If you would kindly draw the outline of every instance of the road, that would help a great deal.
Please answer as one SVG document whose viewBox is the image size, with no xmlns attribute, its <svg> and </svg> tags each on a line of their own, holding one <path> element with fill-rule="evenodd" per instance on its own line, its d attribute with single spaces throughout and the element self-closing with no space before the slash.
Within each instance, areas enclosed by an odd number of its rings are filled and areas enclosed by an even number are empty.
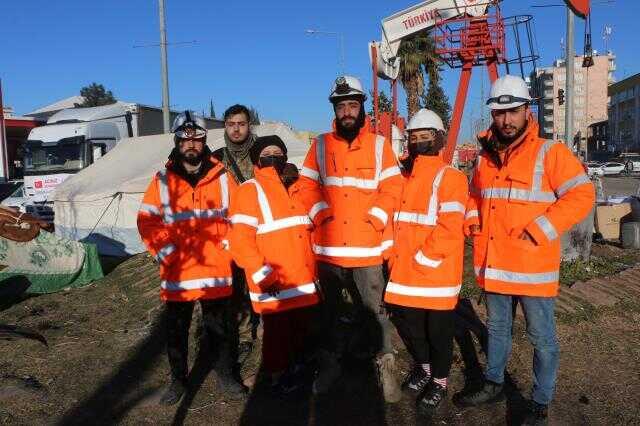
<svg viewBox="0 0 640 426">
<path fill-rule="evenodd" d="M 617 177 L 603 177 L 603 185 L 605 196 L 610 197 L 610 196 L 627 195 L 625 196 L 635 195 L 637 190 L 640 185 L 640 176 L 621 176 Z"/>
</svg>

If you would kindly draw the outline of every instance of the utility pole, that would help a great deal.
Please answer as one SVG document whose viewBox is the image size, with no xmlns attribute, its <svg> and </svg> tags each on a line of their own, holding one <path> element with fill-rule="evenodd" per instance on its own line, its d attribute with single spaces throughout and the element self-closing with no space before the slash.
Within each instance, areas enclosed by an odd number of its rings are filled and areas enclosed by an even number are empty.
<svg viewBox="0 0 640 426">
<path fill-rule="evenodd" d="M 574 70 L 575 62 L 574 58 L 575 54 L 574 49 L 574 14 L 570 7 L 567 7 L 566 51 L 565 60 L 566 79 L 565 98 L 565 143 L 569 148 L 573 148 L 573 139 L 574 107 Z"/>
<path fill-rule="evenodd" d="M 165 4 L 164 0 L 159 0 L 159 14 L 160 36 L 161 65 L 162 83 L 162 99 L 163 121 L 164 133 L 169 133 L 170 131 L 169 91 L 168 78 L 167 51 L 166 26 L 165 19 Z"/>
<path fill-rule="evenodd" d="M 2 94 L 2 82 L 0 78 L 0 163 L 0 182 L 4 182 L 8 181 L 10 177 L 9 174 L 8 160 L 7 145 L 7 140 L 4 116 L 4 110 Z"/>
</svg>

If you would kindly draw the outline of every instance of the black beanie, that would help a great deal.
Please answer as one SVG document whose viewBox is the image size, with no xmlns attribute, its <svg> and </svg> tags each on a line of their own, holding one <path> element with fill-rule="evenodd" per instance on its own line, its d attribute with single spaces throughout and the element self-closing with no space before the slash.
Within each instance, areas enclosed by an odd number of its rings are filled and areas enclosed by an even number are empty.
<svg viewBox="0 0 640 426">
<path fill-rule="evenodd" d="M 252 146 L 249 151 L 249 153 L 251 160 L 254 165 L 257 164 L 261 153 L 263 149 L 269 146 L 276 146 L 280 148 L 285 156 L 287 156 L 287 150 L 286 146 L 279 136 L 275 135 L 265 136 L 259 137 L 255 140 Z"/>
</svg>

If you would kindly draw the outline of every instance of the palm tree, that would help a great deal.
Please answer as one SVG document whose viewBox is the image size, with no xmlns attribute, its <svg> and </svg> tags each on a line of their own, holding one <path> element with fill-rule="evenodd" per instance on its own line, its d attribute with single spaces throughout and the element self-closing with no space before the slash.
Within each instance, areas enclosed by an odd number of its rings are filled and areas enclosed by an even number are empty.
<svg viewBox="0 0 640 426">
<path fill-rule="evenodd" d="M 435 75 L 439 75 L 439 59 L 435 52 L 435 46 L 431 37 L 427 32 L 421 32 L 412 37 L 402 41 L 399 50 L 398 55 L 401 59 L 399 77 L 407 96 L 407 107 L 409 119 L 421 108 L 421 101 L 424 97 L 424 75 L 425 70 L 431 78 Z"/>
</svg>

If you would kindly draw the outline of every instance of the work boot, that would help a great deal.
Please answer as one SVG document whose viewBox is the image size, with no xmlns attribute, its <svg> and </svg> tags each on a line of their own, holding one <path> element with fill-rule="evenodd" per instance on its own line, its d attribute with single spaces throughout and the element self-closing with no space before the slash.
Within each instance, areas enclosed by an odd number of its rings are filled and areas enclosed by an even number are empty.
<svg viewBox="0 0 640 426">
<path fill-rule="evenodd" d="M 438 413 L 439 410 L 445 405 L 447 393 L 447 388 L 431 380 L 426 386 L 424 392 L 417 400 L 417 407 L 420 413 L 426 416 L 430 417 Z"/>
<path fill-rule="evenodd" d="M 335 354 L 324 351 L 319 354 L 320 365 L 318 374 L 313 383 L 312 390 L 313 394 L 316 395 L 326 394 L 341 375 L 342 371 L 341 366 Z"/>
<path fill-rule="evenodd" d="M 397 379 L 395 363 L 395 356 L 391 353 L 387 353 L 377 359 L 378 373 L 378 377 L 383 389 L 384 400 L 389 403 L 395 403 L 401 400 L 401 389 Z"/>
<path fill-rule="evenodd" d="M 548 405 L 540 404 L 534 401 L 530 401 L 527 414 L 522 424 L 529 426 L 546 426 L 548 423 Z"/>
<path fill-rule="evenodd" d="M 160 399 L 160 404 L 163 405 L 170 406 L 175 404 L 180 401 L 180 400 L 186 391 L 186 379 L 181 379 L 173 378 L 171 382 L 167 387 Z"/>
<path fill-rule="evenodd" d="M 505 396 L 503 390 L 503 384 L 500 384 L 485 380 L 482 388 L 476 391 L 467 393 L 459 393 L 454 396 L 453 402 L 459 407 L 468 407 L 497 402 L 503 400 Z"/>
<path fill-rule="evenodd" d="M 403 381 L 402 386 L 403 388 L 418 392 L 422 392 L 424 388 L 430 380 L 430 376 L 424 369 L 421 364 L 415 364 L 410 372 L 406 376 Z"/>
</svg>

